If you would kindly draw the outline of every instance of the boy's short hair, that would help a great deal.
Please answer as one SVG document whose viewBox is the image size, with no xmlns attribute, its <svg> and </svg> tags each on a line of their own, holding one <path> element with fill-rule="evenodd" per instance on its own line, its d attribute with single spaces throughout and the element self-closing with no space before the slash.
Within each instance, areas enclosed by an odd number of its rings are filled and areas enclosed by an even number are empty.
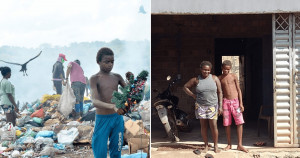
<svg viewBox="0 0 300 158">
<path fill-rule="evenodd" d="M 134 76 L 132 72 L 129 71 L 125 74 L 126 78 L 129 78 L 129 80 L 131 76 Z"/>
<path fill-rule="evenodd" d="M 211 62 L 207 61 L 202 61 L 200 65 L 200 69 L 201 68 L 204 66 L 210 66 L 208 67 L 212 68 L 212 66 Z"/>
<path fill-rule="evenodd" d="M 225 60 L 224 62 L 223 60 L 222 67 L 224 66 L 228 66 L 232 67 L 232 65 L 231 61 L 227 60 Z"/>
<path fill-rule="evenodd" d="M 113 52 L 110 48 L 104 47 L 100 49 L 97 53 L 96 59 L 97 63 L 102 61 L 103 54 L 104 55 L 112 55 L 113 57 L 114 53 Z"/>
</svg>

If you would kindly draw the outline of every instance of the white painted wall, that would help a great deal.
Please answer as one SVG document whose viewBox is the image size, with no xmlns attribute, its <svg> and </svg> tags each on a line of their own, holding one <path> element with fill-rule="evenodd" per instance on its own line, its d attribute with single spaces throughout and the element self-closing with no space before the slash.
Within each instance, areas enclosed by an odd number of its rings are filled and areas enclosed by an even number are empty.
<svg viewBox="0 0 300 158">
<path fill-rule="evenodd" d="M 151 5 L 152 10 L 152 14 L 251 14 L 272 13 L 277 13 L 300 12 L 300 0 L 152 0 Z"/>
</svg>

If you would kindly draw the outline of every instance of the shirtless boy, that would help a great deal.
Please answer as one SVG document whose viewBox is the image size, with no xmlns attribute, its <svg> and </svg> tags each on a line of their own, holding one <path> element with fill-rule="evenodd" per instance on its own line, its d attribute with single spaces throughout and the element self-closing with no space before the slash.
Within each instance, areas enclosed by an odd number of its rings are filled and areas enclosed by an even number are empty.
<svg viewBox="0 0 300 158">
<path fill-rule="evenodd" d="M 225 60 L 222 64 L 222 70 L 223 74 L 218 78 L 220 79 L 223 92 L 223 125 L 225 126 L 228 144 L 228 146 L 223 150 L 228 150 L 232 148 L 231 139 L 231 125 L 232 119 L 231 115 L 232 115 L 234 119 L 237 126 L 238 142 L 237 150 L 248 152 L 248 150 L 242 146 L 242 139 L 243 127 L 244 121 L 242 113 L 244 110 L 244 108 L 242 100 L 242 94 L 240 88 L 238 79 L 236 75 L 232 73 L 229 73 L 231 69 L 232 65 L 230 61 L 229 60 Z"/>
<path fill-rule="evenodd" d="M 112 96 L 113 92 L 118 90 L 118 84 L 125 88 L 125 82 L 122 77 L 118 74 L 111 72 L 114 62 L 114 54 L 112 50 L 108 48 L 101 48 L 97 54 L 96 60 L 99 66 L 100 66 L 100 70 L 97 74 L 93 75 L 90 79 L 91 92 L 92 100 L 94 107 L 96 107 L 96 119 L 93 137 L 92 140 L 92 145 L 93 151 L 95 158 L 107 158 L 107 144 L 108 138 L 110 142 L 109 145 L 110 157 L 115 158 L 121 158 L 121 153 L 123 140 L 124 124 L 123 116 L 120 116 L 126 112 L 122 109 L 116 108 L 115 104 L 111 103 Z"/>
</svg>

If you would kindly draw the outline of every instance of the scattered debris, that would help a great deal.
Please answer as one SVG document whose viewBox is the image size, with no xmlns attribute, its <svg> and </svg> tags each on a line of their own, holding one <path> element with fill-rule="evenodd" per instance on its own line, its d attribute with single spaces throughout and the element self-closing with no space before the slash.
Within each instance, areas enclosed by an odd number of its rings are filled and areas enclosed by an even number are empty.
<svg viewBox="0 0 300 158">
<path fill-rule="evenodd" d="M 73 157 L 69 155 L 93 155 L 91 151 L 91 142 L 93 134 L 95 119 L 95 109 L 92 104 L 91 101 L 85 100 L 84 109 L 84 116 L 78 119 L 71 113 L 68 115 L 63 115 L 58 109 L 60 95 L 44 95 L 41 99 L 26 105 L 22 109 L 16 121 L 16 126 L 14 126 L 10 123 L 6 123 L 6 116 L 0 114 L 0 157 L 62 157 Z M 124 145 L 129 144 L 125 150 L 129 150 L 130 154 L 129 157 L 140 151 L 147 156 L 149 148 L 149 142 L 150 134 L 149 127 L 150 121 L 148 112 L 150 113 L 149 109 L 150 101 L 140 105 L 136 110 L 141 112 L 142 120 L 133 121 L 129 119 L 125 122 Z"/>
</svg>

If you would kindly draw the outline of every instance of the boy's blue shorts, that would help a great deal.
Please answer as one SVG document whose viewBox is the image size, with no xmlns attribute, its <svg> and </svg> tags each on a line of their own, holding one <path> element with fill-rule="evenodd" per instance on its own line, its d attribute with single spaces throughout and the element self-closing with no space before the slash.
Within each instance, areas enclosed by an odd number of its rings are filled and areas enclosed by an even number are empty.
<svg viewBox="0 0 300 158">
<path fill-rule="evenodd" d="M 94 131 L 92 141 L 92 147 L 94 155 L 95 158 L 106 158 L 107 156 L 107 144 L 109 138 L 109 149 L 110 157 L 113 158 L 121 158 L 121 154 L 123 142 L 124 125 L 124 121 L 122 116 L 115 113 L 116 114 L 102 115 L 96 115 L 96 119 Z"/>
</svg>

